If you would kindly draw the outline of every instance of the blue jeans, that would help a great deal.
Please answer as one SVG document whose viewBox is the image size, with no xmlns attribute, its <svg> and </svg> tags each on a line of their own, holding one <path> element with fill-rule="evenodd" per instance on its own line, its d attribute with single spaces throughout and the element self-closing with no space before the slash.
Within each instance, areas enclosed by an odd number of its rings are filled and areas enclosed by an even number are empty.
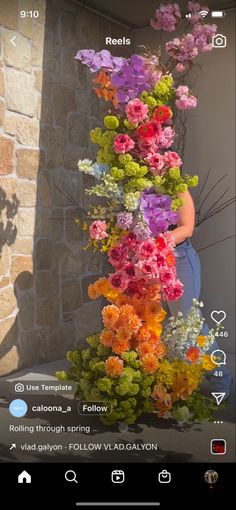
<svg viewBox="0 0 236 510">
<path fill-rule="evenodd" d="M 199 256 L 188 239 L 175 248 L 177 276 L 184 285 L 184 294 L 178 301 L 168 301 L 168 307 L 171 315 L 175 316 L 180 310 L 184 313 L 188 311 L 191 307 L 193 298 L 200 299 L 201 283 L 201 268 Z M 217 390 L 225 391 L 228 395 L 232 378 L 228 370 L 225 365 L 221 365 L 220 369 L 223 373 L 223 377 L 214 377 L 215 370 L 209 372 L 207 378 L 208 378 L 214 381 L 214 385 L 217 385 Z M 202 329 L 202 335 L 207 335 L 209 332 L 209 328 L 205 322 Z M 216 339 L 208 352 L 210 353 L 219 348 Z M 216 371 L 218 368 L 216 365 Z"/>
</svg>

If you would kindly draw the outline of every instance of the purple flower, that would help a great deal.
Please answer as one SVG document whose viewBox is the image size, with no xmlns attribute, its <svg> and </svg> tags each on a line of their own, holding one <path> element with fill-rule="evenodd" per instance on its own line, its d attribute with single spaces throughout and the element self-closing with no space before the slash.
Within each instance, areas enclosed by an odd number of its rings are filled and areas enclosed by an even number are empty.
<svg viewBox="0 0 236 510">
<path fill-rule="evenodd" d="M 117 214 L 117 226 L 120 228 L 125 230 L 130 228 L 131 225 L 133 221 L 133 217 L 132 213 L 128 212 L 122 212 Z"/>
<path fill-rule="evenodd" d="M 120 68 L 113 71 L 111 75 L 111 81 L 112 85 L 116 87 L 117 91 L 117 98 L 122 107 L 131 100 L 137 97 L 144 91 L 149 91 L 151 88 L 149 76 L 147 72 L 146 66 L 146 62 L 144 58 L 134 53 L 130 58 L 125 60 Z"/>
<path fill-rule="evenodd" d="M 97 72 L 99 69 L 104 68 L 114 71 L 114 70 L 118 71 L 123 64 L 125 59 L 121 57 L 113 57 L 110 52 L 111 51 L 105 50 L 101 50 L 100 52 L 96 52 L 92 49 L 82 49 L 77 52 L 75 59 L 80 61 L 87 66 L 88 66 L 91 72 Z"/>
<path fill-rule="evenodd" d="M 153 236 L 156 237 L 161 233 L 166 232 L 169 226 L 169 225 L 177 223 L 179 217 L 178 213 L 171 210 L 171 197 L 167 195 L 160 195 L 156 193 L 154 187 L 146 189 L 142 192 L 141 199 L 140 208 L 142 212 L 144 220 L 145 221 Z"/>
<path fill-rule="evenodd" d="M 175 30 L 177 24 L 181 19 L 181 13 L 179 7 L 177 3 L 173 3 L 175 4 L 160 4 L 160 7 L 156 10 L 155 15 L 156 20 L 151 20 L 151 25 L 155 30 L 159 30 L 162 29 L 166 31 L 171 32 Z"/>
</svg>

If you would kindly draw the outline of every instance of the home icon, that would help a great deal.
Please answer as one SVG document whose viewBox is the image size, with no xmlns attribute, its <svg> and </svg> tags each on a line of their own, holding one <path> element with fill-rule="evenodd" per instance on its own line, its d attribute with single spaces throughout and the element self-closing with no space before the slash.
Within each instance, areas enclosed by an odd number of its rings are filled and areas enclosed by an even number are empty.
<svg viewBox="0 0 236 510">
<path fill-rule="evenodd" d="M 18 483 L 31 483 L 31 476 L 28 472 L 24 470 L 23 472 L 18 475 Z"/>
</svg>

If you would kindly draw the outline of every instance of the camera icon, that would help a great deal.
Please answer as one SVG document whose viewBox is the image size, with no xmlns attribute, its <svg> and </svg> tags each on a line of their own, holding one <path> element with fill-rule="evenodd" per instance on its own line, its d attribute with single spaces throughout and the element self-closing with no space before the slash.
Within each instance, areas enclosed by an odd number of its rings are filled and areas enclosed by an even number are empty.
<svg viewBox="0 0 236 510">
<path fill-rule="evenodd" d="M 24 392 L 24 384 L 20 383 L 16 383 L 18 384 L 15 384 L 15 392 Z"/>
<path fill-rule="evenodd" d="M 215 48 L 225 48 L 227 44 L 227 39 L 225 35 L 219 34 L 217 34 L 212 37 L 212 46 Z"/>
</svg>

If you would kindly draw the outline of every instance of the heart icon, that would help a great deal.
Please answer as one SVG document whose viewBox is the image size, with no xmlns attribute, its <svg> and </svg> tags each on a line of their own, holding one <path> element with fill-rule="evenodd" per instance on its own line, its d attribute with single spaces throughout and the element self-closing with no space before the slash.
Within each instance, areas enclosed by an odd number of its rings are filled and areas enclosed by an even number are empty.
<svg viewBox="0 0 236 510">
<path fill-rule="evenodd" d="M 216 310 L 211 312 L 211 317 L 214 322 L 219 325 L 220 324 L 225 320 L 226 316 L 226 315 L 225 311 L 221 310 L 222 311 L 216 311 Z"/>
</svg>

